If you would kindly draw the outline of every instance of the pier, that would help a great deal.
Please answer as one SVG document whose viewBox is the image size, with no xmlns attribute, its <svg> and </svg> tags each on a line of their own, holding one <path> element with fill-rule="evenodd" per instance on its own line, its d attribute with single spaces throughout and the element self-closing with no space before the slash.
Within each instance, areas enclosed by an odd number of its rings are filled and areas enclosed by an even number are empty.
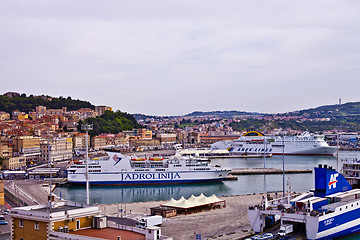
<svg viewBox="0 0 360 240">
<path fill-rule="evenodd" d="M 234 168 L 230 173 L 230 174 L 235 175 L 252 175 L 256 174 L 260 175 L 269 174 L 282 174 L 283 172 L 283 170 L 282 169 L 270 168 Z M 313 171 L 309 169 L 296 169 L 292 170 L 285 170 L 285 174 L 293 174 L 308 173 L 312 173 Z"/>
</svg>

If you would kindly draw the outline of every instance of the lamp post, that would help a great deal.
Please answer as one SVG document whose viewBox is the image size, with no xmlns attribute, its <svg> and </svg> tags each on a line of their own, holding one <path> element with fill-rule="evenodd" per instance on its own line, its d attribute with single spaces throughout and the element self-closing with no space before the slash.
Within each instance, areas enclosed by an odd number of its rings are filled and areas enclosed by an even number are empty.
<svg viewBox="0 0 360 240">
<path fill-rule="evenodd" d="M 285 197 L 285 167 L 284 152 L 284 134 L 282 137 L 282 154 L 283 170 L 283 197 Z"/>
<path fill-rule="evenodd" d="M 88 131 L 93 129 L 93 125 L 87 124 L 82 124 L 81 127 L 82 130 L 85 131 L 86 131 L 86 140 L 85 144 L 86 148 L 86 159 L 85 164 L 86 162 L 85 170 L 86 188 L 86 203 L 89 204 L 89 184 L 88 167 Z"/>
</svg>

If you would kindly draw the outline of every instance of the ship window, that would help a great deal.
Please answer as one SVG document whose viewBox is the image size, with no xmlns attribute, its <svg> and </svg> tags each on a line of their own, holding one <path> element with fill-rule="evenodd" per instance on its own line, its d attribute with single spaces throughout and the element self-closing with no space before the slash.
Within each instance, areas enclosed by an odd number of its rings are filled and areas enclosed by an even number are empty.
<svg viewBox="0 0 360 240">
<path fill-rule="evenodd" d="M 342 209 L 343 208 L 340 208 L 340 212 Z"/>
<path fill-rule="evenodd" d="M 348 207 L 349 206 L 346 206 L 346 210 Z"/>
</svg>

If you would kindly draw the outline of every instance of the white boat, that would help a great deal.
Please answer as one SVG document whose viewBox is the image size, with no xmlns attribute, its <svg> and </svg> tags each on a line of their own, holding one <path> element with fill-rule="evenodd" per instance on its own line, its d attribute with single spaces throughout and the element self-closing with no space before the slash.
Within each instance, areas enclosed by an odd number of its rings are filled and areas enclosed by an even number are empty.
<svg viewBox="0 0 360 240">
<path fill-rule="evenodd" d="M 336 147 L 329 146 L 324 139 L 324 137 L 319 135 L 312 135 L 307 132 L 301 135 L 297 136 L 265 136 L 257 131 L 252 131 L 245 134 L 237 140 L 229 141 L 223 141 L 215 143 L 211 145 L 211 149 L 226 149 L 230 148 L 230 152 L 237 153 L 241 153 L 262 154 L 271 153 L 274 155 L 280 155 L 284 153 L 286 155 L 333 155 L 337 151 Z"/>
<path fill-rule="evenodd" d="M 138 158 L 125 156 L 119 153 L 108 153 L 105 156 L 97 157 L 96 160 L 89 160 L 88 167 L 89 183 L 93 185 L 117 185 L 148 184 L 163 184 L 186 183 L 207 182 L 222 181 L 232 169 L 227 169 L 216 166 L 212 166 L 208 161 L 201 162 L 194 159 L 176 155 L 169 159 L 155 158 Z M 68 183 L 73 184 L 86 184 L 85 173 L 85 160 L 76 164 L 71 164 L 67 169 Z"/>
<path fill-rule="evenodd" d="M 283 226 L 293 225 L 293 229 L 296 234 L 301 234 L 305 235 L 306 239 L 332 239 L 360 232 L 360 189 L 352 189 L 350 185 L 342 175 L 336 171 L 324 165 L 324 167 L 315 168 L 315 190 L 306 193 L 289 195 L 283 198 L 267 200 L 265 197 L 261 204 L 249 207 L 248 214 L 251 226 L 255 232 L 263 232 L 266 225 L 266 219 L 280 219 Z"/>
</svg>

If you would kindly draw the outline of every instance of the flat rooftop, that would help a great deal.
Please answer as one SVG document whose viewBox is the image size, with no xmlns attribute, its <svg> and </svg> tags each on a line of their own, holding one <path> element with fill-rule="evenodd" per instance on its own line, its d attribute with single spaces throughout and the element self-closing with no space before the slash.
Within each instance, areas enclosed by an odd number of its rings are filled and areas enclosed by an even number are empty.
<svg viewBox="0 0 360 240">
<path fill-rule="evenodd" d="M 63 206 L 53 207 L 51 210 L 51 212 L 59 212 L 72 210 L 77 209 L 82 209 L 82 207 L 77 206 L 73 206 L 65 205 Z M 49 207 L 45 207 L 43 208 L 39 208 L 35 209 L 35 208 L 30 211 L 45 212 L 49 212 L 50 208 Z"/>
<path fill-rule="evenodd" d="M 71 233 L 73 235 L 77 235 L 107 239 L 112 240 L 117 239 L 118 236 L 121 236 L 121 240 L 135 240 L 133 239 L 141 240 L 145 240 L 145 235 L 139 233 L 113 228 L 111 228 L 107 227 L 109 228 L 99 229 L 92 229 L 94 228 L 88 229 L 78 230 Z"/>
</svg>

